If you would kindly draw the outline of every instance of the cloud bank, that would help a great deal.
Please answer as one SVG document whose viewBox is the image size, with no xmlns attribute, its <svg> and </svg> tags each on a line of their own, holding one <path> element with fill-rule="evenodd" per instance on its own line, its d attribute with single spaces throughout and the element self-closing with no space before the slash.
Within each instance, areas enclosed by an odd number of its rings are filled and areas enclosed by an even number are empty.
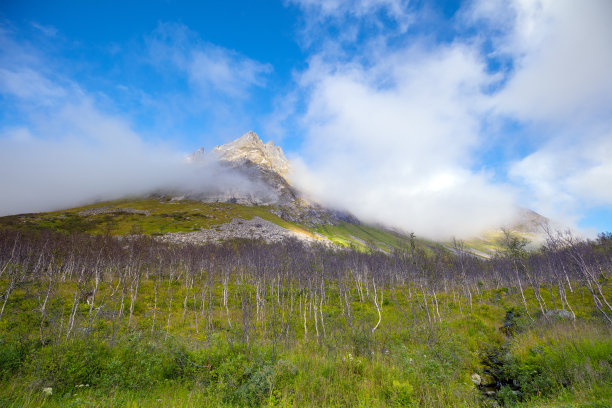
<svg viewBox="0 0 612 408">
<path fill-rule="evenodd" d="M 479 144 L 479 117 L 488 107 L 480 89 L 493 80 L 485 71 L 482 61 L 468 48 L 456 46 L 440 48 L 434 54 L 418 44 L 405 50 L 387 52 L 368 67 L 356 64 L 332 64 L 321 59 L 312 61 L 309 70 L 304 76 L 304 86 L 309 88 L 309 106 L 303 118 L 307 130 L 305 147 L 309 160 L 310 177 L 298 176 L 299 183 L 330 204 L 349 209 L 362 218 L 402 227 L 437 239 L 448 234 L 474 235 L 493 225 L 501 225 L 514 215 L 512 191 L 491 182 L 486 169 L 474 169 L 470 157 Z"/>
<path fill-rule="evenodd" d="M 193 193 L 216 192 L 221 188 L 240 194 L 256 194 L 261 192 L 262 186 L 254 184 L 244 176 L 210 159 L 193 166 L 185 161 L 185 155 L 173 144 L 159 140 L 148 140 L 134 130 L 128 119 L 100 107 L 100 99 L 105 99 L 86 90 L 60 72 L 50 72 L 44 67 L 52 62 L 37 49 L 14 41 L 7 30 L 3 30 L 1 40 L 6 46 L 0 54 L 0 93 L 10 107 L 15 123 L 0 128 L 0 190 L 3 194 L 0 203 L 0 215 L 60 209 L 99 200 L 115 199 L 131 195 L 144 195 L 156 190 Z M 238 57 L 217 47 L 211 51 L 217 59 L 215 67 L 207 66 L 202 60 L 201 50 L 196 50 L 188 61 L 189 76 L 195 76 L 195 80 L 206 81 L 205 74 L 212 78 L 208 81 L 223 92 L 236 93 L 256 79 L 246 78 L 244 69 L 254 64 L 247 60 L 233 67 Z M 238 68 L 241 79 L 228 88 L 220 71 Z"/>
<path fill-rule="evenodd" d="M 429 237 L 474 236 L 486 228 L 498 227 L 512 221 L 517 205 L 531 208 L 571 226 L 588 205 L 612 205 L 608 186 L 612 185 L 612 173 L 609 160 L 612 123 L 612 77 L 606 72 L 612 61 L 610 18 L 612 14 L 609 1 L 596 1 L 586 4 L 567 1 L 524 1 L 502 2 L 476 1 L 464 5 L 454 19 L 455 30 L 468 33 L 456 36 L 452 41 L 432 41 L 430 36 L 416 34 L 398 44 L 396 32 L 377 32 L 372 38 L 358 43 L 357 37 L 342 37 L 334 45 L 310 23 L 311 38 L 323 38 L 307 69 L 301 75 L 300 90 L 308 104 L 300 118 L 306 136 L 303 147 L 304 163 L 296 176 L 302 186 L 326 202 L 347 208 L 362 218 L 398 226 Z M 309 13 L 319 12 L 318 21 L 332 16 L 338 21 L 364 29 L 364 22 L 353 23 L 354 12 L 342 9 L 342 2 L 329 8 L 312 1 L 297 2 Z M 481 160 L 491 147 L 503 152 L 507 143 L 511 161 L 490 168 Z M 370 7 L 371 16 L 386 6 L 388 16 L 395 16 L 398 2 L 362 2 L 359 7 Z M 515 133 L 516 140 L 505 140 L 495 131 L 508 122 L 520 124 L 524 133 Z M 525 153 L 522 146 L 534 146 Z M 337 50 L 358 49 L 356 53 Z"/>
<path fill-rule="evenodd" d="M 272 84 L 277 67 L 207 41 L 182 24 L 160 23 L 133 45 L 118 44 L 113 64 L 93 69 L 52 54 L 59 43 L 70 49 L 60 30 L 33 28 L 48 39 L 30 43 L 6 24 L 0 27 L 0 169 L 3 175 L 0 185 L 5 195 L 0 203 L 0 214 L 64 207 L 95 198 L 109 198 L 182 183 L 212 190 L 222 183 L 248 188 L 240 176 L 219 174 L 215 166 L 186 171 L 180 151 L 168 140 L 181 140 L 183 130 L 201 126 L 217 144 L 244 133 L 260 114 L 269 118 L 266 127 L 282 140 L 300 144 L 288 147 L 297 161 L 294 181 L 318 201 L 349 210 L 364 220 L 392 225 L 430 238 L 465 237 L 510 222 L 518 205 L 574 226 L 588 211 L 612 207 L 612 141 L 612 77 L 607 72 L 612 63 L 612 3 L 606 0 L 582 2 L 559 0 L 465 1 L 451 18 L 436 8 L 437 4 L 386 0 L 343 1 L 287 0 L 285 4 L 300 16 L 296 37 L 305 60 L 295 64 L 288 84 Z M 101 85 L 82 77 L 102 72 Z"/>
</svg>

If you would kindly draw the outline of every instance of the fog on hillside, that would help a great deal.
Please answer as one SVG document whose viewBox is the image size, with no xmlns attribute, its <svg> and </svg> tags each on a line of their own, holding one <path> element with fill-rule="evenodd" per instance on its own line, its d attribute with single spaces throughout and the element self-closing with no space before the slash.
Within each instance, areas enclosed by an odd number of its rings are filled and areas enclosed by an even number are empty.
<svg viewBox="0 0 612 408">
<path fill-rule="evenodd" d="M 67 139 L 56 141 L 37 140 L 33 137 L 23 138 L 0 139 L 0 187 L 3 197 L 0 201 L 0 215 L 47 211 L 72 207 L 97 201 L 116 199 L 128 196 L 141 196 L 156 192 L 184 195 L 212 196 L 221 197 L 225 194 L 234 195 L 251 195 L 273 198 L 275 192 L 263 183 L 251 180 L 238 171 L 221 164 L 211 155 L 196 163 L 187 163 L 184 155 L 166 147 L 146 144 L 133 134 L 125 134 L 120 145 L 114 140 L 101 139 L 96 141 Z"/>
</svg>

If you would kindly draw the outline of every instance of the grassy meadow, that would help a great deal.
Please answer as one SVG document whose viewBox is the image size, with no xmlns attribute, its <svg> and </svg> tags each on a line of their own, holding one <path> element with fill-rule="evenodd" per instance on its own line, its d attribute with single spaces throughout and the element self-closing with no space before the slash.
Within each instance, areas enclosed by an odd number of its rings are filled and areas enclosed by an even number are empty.
<svg viewBox="0 0 612 408">
<path fill-rule="evenodd" d="M 606 235 L 596 242 L 571 242 L 534 253 L 523 252 L 520 240 L 509 241 L 504 255 L 490 261 L 446 251 L 422 250 L 415 245 L 402 252 L 333 251 L 322 247 L 305 247 L 296 242 L 272 245 L 250 241 L 235 241 L 220 245 L 168 245 L 145 236 L 119 239 L 109 234 L 88 234 L 5 228 L 0 233 L 0 407 L 101 407 L 120 406 L 229 407 L 376 407 L 399 406 L 432 407 L 612 407 L 612 325 L 610 319 L 612 240 Z"/>
</svg>

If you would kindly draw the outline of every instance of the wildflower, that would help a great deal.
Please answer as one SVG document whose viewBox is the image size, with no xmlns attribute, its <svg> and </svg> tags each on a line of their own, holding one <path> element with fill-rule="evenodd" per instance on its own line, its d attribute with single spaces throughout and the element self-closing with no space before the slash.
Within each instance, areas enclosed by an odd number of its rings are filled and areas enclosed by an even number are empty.
<svg viewBox="0 0 612 408">
<path fill-rule="evenodd" d="M 43 394 L 45 394 L 47 396 L 51 396 L 52 394 L 52 387 L 44 387 L 42 390 Z"/>
</svg>

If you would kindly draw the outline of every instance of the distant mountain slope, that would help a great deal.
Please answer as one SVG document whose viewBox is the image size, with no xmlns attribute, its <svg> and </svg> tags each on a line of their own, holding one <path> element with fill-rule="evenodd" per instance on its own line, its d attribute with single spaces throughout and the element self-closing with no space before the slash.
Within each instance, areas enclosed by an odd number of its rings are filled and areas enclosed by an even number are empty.
<svg viewBox="0 0 612 408">
<path fill-rule="evenodd" d="M 217 146 L 208 153 L 202 147 L 186 158 L 188 162 L 203 169 L 203 177 L 210 177 L 207 171 L 221 167 L 220 174 L 231 173 L 231 180 L 247 180 L 248 186 L 218 183 L 214 189 L 176 189 L 156 192 L 147 197 L 106 202 L 60 211 L 36 214 L 27 214 L 0 218 L 0 224 L 21 228 L 46 228 L 65 231 L 78 231 L 96 234 L 109 233 L 114 235 L 147 234 L 175 242 L 213 242 L 235 238 L 264 239 L 271 242 L 286 238 L 295 238 L 310 243 L 318 243 L 334 247 L 352 247 L 362 250 L 376 250 L 387 251 L 409 247 L 410 236 L 377 227 L 362 225 L 356 218 L 345 212 L 327 208 L 303 198 L 298 190 L 291 185 L 289 178 L 291 164 L 286 158 L 281 148 L 270 142 L 264 144 L 255 132 L 248 132 L 241 137 L 224 145 Z"/>
<path fill-rule="evenodd" d="M 166 196 L 108 201 L 65 210 L 43 213 L 14 215 L 0 218 L 0 227 L 6 227 L 30 229 L 50 229 L 58 231 L 119 235 L 146 234 L 171 242 L 195 242 L 199 239 L 203 243 L 236 238 L 253 238 L 276 242 L 278 237 L 295 238 L 308 243 L 317 243 L 334 247 L 352 247 L 359 250 L 372 250 L 391 251 L 395 249 L 407 249 L 410 245 L 412 237 L 380 228 L 340 221 L 336 224 L 323 224 L 316 226 L 310 226 L 297 222 L 287 221 L 275 214 L 276 208 L 272 206 L 244 205 L 232 203 L 207 203 L 189 200 L 176 201 Z M 430 249 L 443 247 L 424 240 L 417 240 L 417 244 Z"/>
<path fill-rule="evenodd" d="M 519 207 L 515 219 L 507 225 L 499 228 L 482 232 L 478 237 L 474 237 L 465 241 L 466 250 L 476 255 L 487 258 L 493 256 L 501 250 L 500 243 L 504 235 L 504 230 L 530 241 L 529 248 L 537 248 L 545 239 L 543 227 L 549 224 L 549 219 L 531 210 Z M 447 245 L 449 248 L 453 246 L 449 243 Z"/>
<path fill-rule="evenodd" d="M 272 242 L 288 238 L 296 238 L 308 243 L 318 243 L 334 247 L 352 247 L 362 250 L 389 251 L 409 248 L 414 239 L 408 232 L 398 231 L 391 226 L 367 225 L 345 211 L 325 207 L 304 197 L 290 182 L 291 166 L 281 148 L 270 142 L 264 144 L 255 132 L 248 132 L 236 140 L 216 147 L 207 153 L 202 147 L 186 158 L 187 162 L 204 170 L 202 176 L 210 178 L 209 169 L 220 169 L 220 174 L 231 173 L 232 178 L 217 180 L 213 188 L 200 189 L 194 188 L 159 191 L 145 197 L 98 203 L 62 211 L 1 217 L 0 225 L 32 229 L 46 228 L 64 231 L 77 231 L 95 234 L 109 233 L 114 235 L 147 234 L 172 242 L 209 242 L 237 238 L 263 239 Z M 539 225 L 548 221 L 545 217 L 526 209 L 520 209 L 517 220 L 506 228 L 537 242 Z M 464 242 L 465 250 L 479 256 L 490 257 L 499 250 L 500 230 L 492 230 Z M 418 240 L 420 246 L 428 250 L 453 250 L 452 244 Z"/>
</svg>

